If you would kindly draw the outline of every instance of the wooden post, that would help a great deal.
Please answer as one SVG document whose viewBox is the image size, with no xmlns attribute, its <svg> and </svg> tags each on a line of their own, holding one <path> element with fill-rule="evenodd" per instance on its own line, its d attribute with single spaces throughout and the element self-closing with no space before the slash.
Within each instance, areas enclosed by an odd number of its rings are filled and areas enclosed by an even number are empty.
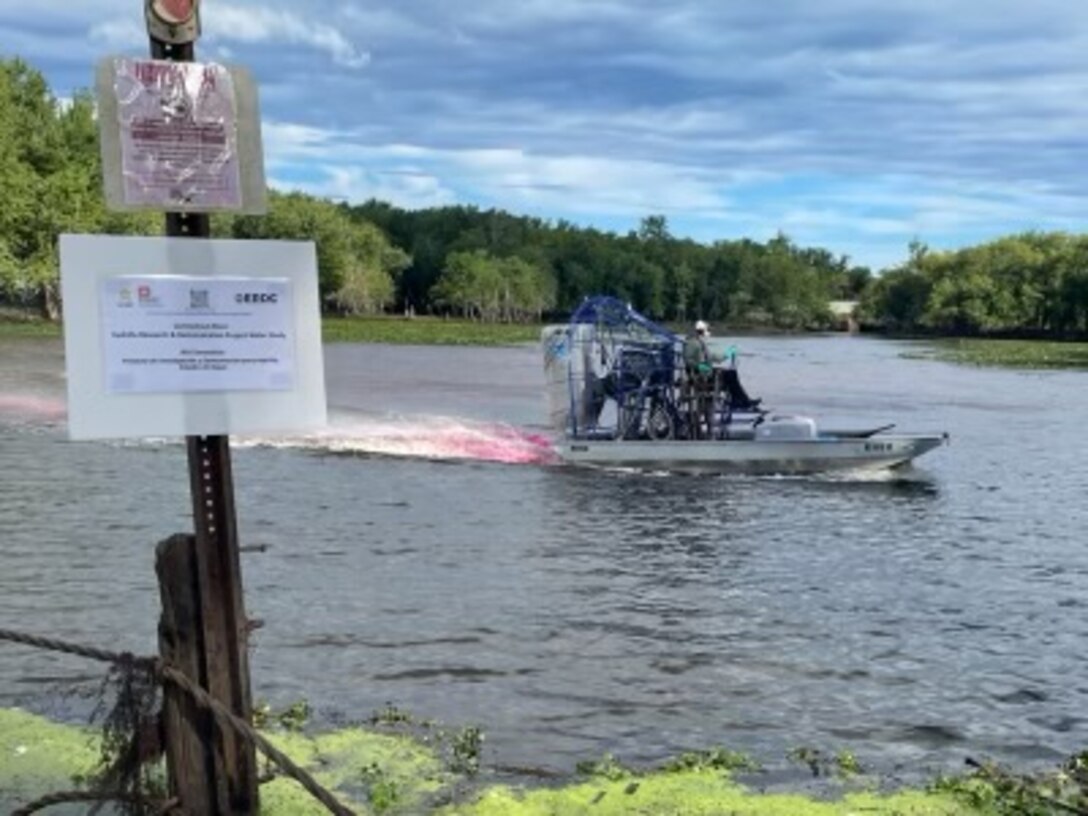
<svg viewBox="0 0 1088 816">
<path fill-rule="evenodd" d="M 231 655 L 244 654 L 244 632 L 233 637 L 225 627 L 229 618 L 222 599 L 207 590 L 220 584 L 221 561 L 198 536 L 178 534 L 160 543 L 156 551 L 156 570 L 159 578 L 162 612 L 159 628 L 160 656 L 222 702 L 229 702 L 233 711 L 239 708 L 232 702 L 244 694 L 248 710 L 248 684 L 238 682 L 243 672 L 231 660 Z M 164 693 L 163 721 L 168 775 L 171 792 L 186 812 L 222 816 L 233 814 L 255 814 L 258 810 L 255 746 L 237 737 L 233 730 L 221 728 L 209 712 L 199 707 L 187 693 L 167 683 Z"/>
<path fill-rule="evenodd" d="M 156 549 L 156 570 L 159 580 L 162 610 L 159 628 L 160 655 L 163 659 L 199 683 L 204 672 L 201 615 L 196 559 L 196 538 L 191 535 L 176 535 L 159 543 Z M 171 684 L 164 688 L 163 725 L 169 788 L 186 813 L 220 813 L 215 776 L 214 755 L 209 749 L 213 740 L 214 723 L 211 714 L 201 709 L 189 695 Z"/>
</svg>

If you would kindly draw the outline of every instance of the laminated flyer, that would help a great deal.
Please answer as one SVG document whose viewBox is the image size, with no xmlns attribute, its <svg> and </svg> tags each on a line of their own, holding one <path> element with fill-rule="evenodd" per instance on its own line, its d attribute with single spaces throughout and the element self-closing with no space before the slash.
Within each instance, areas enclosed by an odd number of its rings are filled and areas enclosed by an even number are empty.
<svg viewBox="0 0 1088 816">
<path fill-rule="evenodd" d="M 119 58 L 115 61 L 113 86 L 120 129 L 121 164 L 124 204 L 130 206 L 205 208 L 211 210 L 238 209 L 243 204 L 237 133 L 237 108 L 234 85 L 230 71 L 222 65 Z"/>
</svg>

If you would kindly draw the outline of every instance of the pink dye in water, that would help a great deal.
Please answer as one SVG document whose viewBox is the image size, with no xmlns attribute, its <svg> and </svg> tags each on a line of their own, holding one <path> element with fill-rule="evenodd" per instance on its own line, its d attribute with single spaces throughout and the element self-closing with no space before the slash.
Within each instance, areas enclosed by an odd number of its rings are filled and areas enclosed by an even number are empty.
<svg viewBox="0 0 1088 816">
<path fill-rule="evenodd" d="M 0 416 L 8 416 L 27 421 L 56 422 L 65 419 L 67 414 L 66 403 L 62 400 L 34 395 L 8 394 L 0 394 Z"/>
<path fill-rule="evenodd" d="M 268 444 L 280 447 L 301 447 L 333 452 L 371 454 L 433 459 L 470 460 L 517 464 L 552 464 L 558 461 L 550 439 L 545 435 L 498 423 L 481 423 L 455 419 L 431 418 L 342 419 L 323 432 L 301 438 L 262 439 L 252 440 L 257 444 Z"/>
<path fill-rule="evenodd" d="M 448 418 L 426 417 L 425 418 L 347 419 L 334 423 L 329 429 L 312 435 L 271 439 L 261 438 L 247 440 L 250 444 L 320 449 L 331 451 L 435 459 L 490 461 L 502 463 L 548 465 L 559 461 L 548 436 L 500 423 L 484 423 Z M 21 421 L 47 423 L 62 422 L 66 417 L 66 403 L 61 400 L 34 395 L 0 394 L 0 419 L 7 417 Z"/>
</svg>

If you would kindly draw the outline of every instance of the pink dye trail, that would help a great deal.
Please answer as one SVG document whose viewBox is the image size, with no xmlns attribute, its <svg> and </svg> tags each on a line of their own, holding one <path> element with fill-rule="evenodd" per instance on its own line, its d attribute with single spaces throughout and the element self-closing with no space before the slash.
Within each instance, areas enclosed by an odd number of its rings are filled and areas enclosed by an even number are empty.
<svg viewBox="0 0 1088 816">
<path fill-rule="evenodd" d="M 8 394 L 0 394 L 0 417 L 7 416 L 22 420 L 33 421 L 55 422 L 65 419 L 67 413 L 65 401 L 34 395 Z"/>
<path fill-rule="evenodd" d="M 241 439 L 239 443 L 285 447 L 434 459 L 487 461 L 503 463 L 547 465 L 559 461 L 549 436 L 500 423 L 485 423 L 449 418 L 425 417 L 376 419 L 351 418 L 338 420 L 326 430 L 312 435 L 294 437 Z M 35 423 L 56 423 L 66 419 L 66 404 L 63 400 L 24 394 L 0 394 L 0 420 L 6 418 Z"/>
<path fill-rule="evenodd" d="M 429 417 L 412 419 L 340 419 L 327 430 L 307 437 L 272 440 L 252 440 L 258 444 L 269 444 L 282 447 L 302 447 L 336 452 L 359 453 L 434 459 L 487 461 L 516 464 L 552 464 L 558 461 L 550 439 L 545 435 L 498 423 L 481 423 L 454 419 Z"/>
</svg>

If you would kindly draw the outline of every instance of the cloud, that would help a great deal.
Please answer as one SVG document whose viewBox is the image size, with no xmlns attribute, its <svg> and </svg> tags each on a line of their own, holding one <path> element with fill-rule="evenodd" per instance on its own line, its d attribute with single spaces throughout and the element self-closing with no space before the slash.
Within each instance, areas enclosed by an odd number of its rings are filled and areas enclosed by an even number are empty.
<svg viewBox="0 0 1088 816">
<path fill-rule="evenodd" d="M 1088 6 L 1060 0 L 993 0 L 982 15 L 973 0 L 828 0 L 778 0 L 773 4 L 638 0 L 399 0 L 217 1 L 205 5 L 205 56 L 246 63 L 260 83 L 269 165 L 277 181 L 355 200 L 377 194 L 408 206 L 457 201 L 626 230 L 648 213 L 665 212 L 675 233 L 706 239 L 771 236 L 776 230 L 871 264 L 904 255 L 912 237 L 948 247 L 1019 229 L 1077 228 L 1088 209 L 1088 184 L 1081 172 L 1088 154 L 1088 62 Z M 41 64 L 60 95 L 86 85 L 98 49 L 147 51 L 141 18 L 129 0 L 38 0 L 33 9 L 0 0 L 0 39 Z"/>
<path fill-rule="evenodd" d="M 309 191 L 328 190 L 334 182 L 337 195 L 356 202 L 374 196 L 375 180 L 414 197 L 440 198 L 445 202 L 455 201 L 454 191 L 484 204 L 546 215 L 550 212 L 587 217 L 603 212 L 636 220 L 650 211 L 708 216 L 729 208 L 715 174 L 677 164 L 586 155 L 541 155 L 514 148 L 462 149 L 437 149 L 405 143 L 362 144 L 352 132 L 340 132 L 291 123 L 274 122 L 265 124 L 264 139 L 270 164 L 279 169 L 313 166 L 320 168 L 323 178 L 310 182 Z M 419 179 L 445 179 L 447 186 L 420 183 Z M 389 179 L 399 177 L 395 185 Z"/>
<path fill-rule="evenodd" d="M 249 6 L 225 3 L 206 6 L 202 20 L 204 33 L 210 44 L 229 43 L 305 46 L 327 54 L 335 64 L 348 69 L 362 69 L 370 63 L 371 55 L 356 45 L 332 25 L 301 16 L 289 7 L 277 7 L 270 5 Z M 142 15 L 128 8 L 127 13 L 88 15 L 89 20 L 99 19 L 90 24 L 88 34 L 93 41 L 109 49 L 146 50 L 147 34 Z M 114 8 L 112 3 L 100 4 L 104 8 Z"/>
<path fill-rule="evenodd" d="M 146 51 L 148 42 L 148 34 L 142 19 L 130 17 L 110 19 L 92 25 L 89 31 L 89 36 L 92 41 L 110 50 L 133 50 L 140 49 Z"/>
<path fill-rule="evenodd" d="M 328 54 L 336 64 L 351 69 L 358 69 L 370 64 L 370 53 L 360 49 L 339 31 L 326 23 L 310 21 L 285 8 L 274 8 L 269 5 L 245 6 L 223 4 L 214 6 L 214 13 L 205 13 L 205 30 L 210 39 L 249 43 L 285 43 L 306 45 Z"/>
</svg>

